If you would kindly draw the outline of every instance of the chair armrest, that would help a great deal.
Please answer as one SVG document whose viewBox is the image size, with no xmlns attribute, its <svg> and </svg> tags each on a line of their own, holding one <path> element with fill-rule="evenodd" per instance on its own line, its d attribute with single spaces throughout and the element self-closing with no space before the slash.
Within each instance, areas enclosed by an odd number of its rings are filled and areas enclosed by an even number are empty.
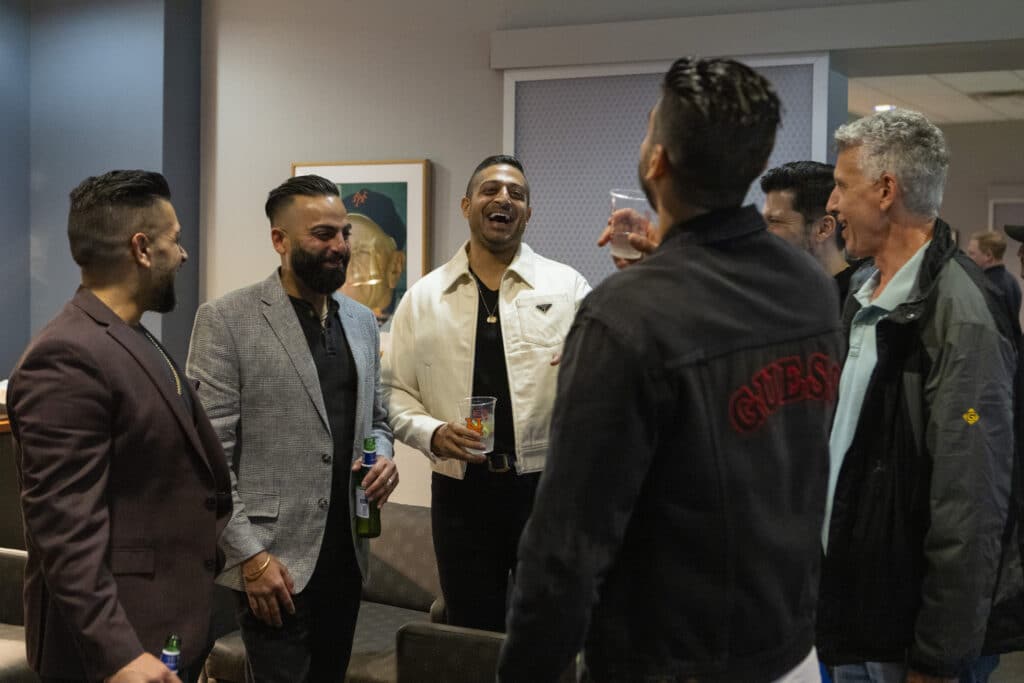
<svg viewBox="0 0 1024 683">
<path fill-rule="evenodd" d="M 396 650 L 398 683 L 476 683 L 495 680 L 498 657 L 504 636 L 500 633 L 425 622 L 416 622 L 403 625 L 398 631 Z"/>
<path fill-rule="evenodd" d="M 496 680 L 497 664 L 505 634 L 488 631 L 427 622 L 412 622 L 404 625 L 398 630 L 396 651 L 398 683 L 478 683 Z M 574 662 L 558 680 L 562 683 L 574 683 L 576 679 L 576 670 Z"/>
<path fill-rule="evenodd" d="M 0 548 L 0 623 L 15 625 L 24 625 L 23 593 L 24 573 L 28 554 L 23 550 Z"/>
<path fill-rule="evenodd" d="M 429 613 L 430 615 L 430 622 L 438 624 L 445 624 L 447 620 L 446 615 L 446 604 L 443 596 L 436 598 L 431 605 Z"/>
</svg>

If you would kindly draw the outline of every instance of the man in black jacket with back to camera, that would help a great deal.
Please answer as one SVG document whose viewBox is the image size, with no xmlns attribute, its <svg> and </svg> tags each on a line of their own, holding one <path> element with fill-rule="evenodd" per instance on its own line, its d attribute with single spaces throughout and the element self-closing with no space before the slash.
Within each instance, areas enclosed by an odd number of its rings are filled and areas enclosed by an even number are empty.
<svg viewBox="0 0 1024 683">
<path fill-rule="evenodd" d="M 766 165 L 779 121 L 779 100 L 767 81 L 746 66 L 729 60 L 680 59 L 667 72 L 640 151 L 640 178 L 662 226 L 659 247 L 640 263 L 608 279 L 583 302 L 566 342 L 553 418 L 550 457 L 523 540 L 498 678 L 505 683 L 554 681 L 583 647 L 586 680 L 598 682 L 700 680 L 732 683 L 809 680 L 818 673 L 813 647 L 815 604 L 827 470 L 828 434 L 837 390 L 842 344 L 837 303 L 830 277 L 807 254 L 769 234 L 756 208 L 740 206 L 749 186 Z"/>
</svg>

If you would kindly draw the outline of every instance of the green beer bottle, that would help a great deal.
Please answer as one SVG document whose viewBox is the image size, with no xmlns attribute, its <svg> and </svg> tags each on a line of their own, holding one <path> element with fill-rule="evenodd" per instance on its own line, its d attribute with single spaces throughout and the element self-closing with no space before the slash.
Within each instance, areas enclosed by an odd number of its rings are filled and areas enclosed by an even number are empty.
<svg viewBox="0 0 1024 683">
<path fill-rule="evenodd" d="M 181 650 L 181 641 L 179 636 L 175 634 L 171 634 L 167 638 L 161 653 L 160 660 L 172 673 L 177 674 L 180 664 Z"/>
<path fill-rule="evenodd" d="M 374 437 L 366 437 L 363 443 L 363 460 L 361 468 L 355 475 L 356 486 L 355 490 L 356 512 L 356 530 L 357 536 L 367 538 L 375 538 L 380 536 L 381 530 L 380 511 L 379 507 L 367 498 L 365 489 L 362 482 L 364 478 L 376 462 L 376 442 Z"/>
</svg>

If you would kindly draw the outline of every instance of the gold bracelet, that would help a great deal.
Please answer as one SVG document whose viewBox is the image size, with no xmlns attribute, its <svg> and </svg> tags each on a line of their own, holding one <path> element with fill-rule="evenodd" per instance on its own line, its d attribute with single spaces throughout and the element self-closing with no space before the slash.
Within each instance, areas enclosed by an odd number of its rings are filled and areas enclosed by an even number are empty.
<svg viewBox="0 0 1024 683">
<path fill-rule="evenodd" d="M 266 559 L 259 568 L 250 575 L 246 575 L 243 570 L 243 577 L 245 581 L 250 582 L 258 580 L 265 572 L 271 561 L 271 556 L 268 552 Z"/>
</svg>

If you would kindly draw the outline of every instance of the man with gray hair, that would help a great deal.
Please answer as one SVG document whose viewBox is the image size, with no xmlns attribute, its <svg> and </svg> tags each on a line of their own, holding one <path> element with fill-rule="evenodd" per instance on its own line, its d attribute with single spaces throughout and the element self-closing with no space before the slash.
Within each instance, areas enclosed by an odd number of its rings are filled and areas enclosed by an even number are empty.
<svg viewBox="0 0 1024 683">
<path fill-rule="evenodd" d="M 998 658 L 980 656 L 1018 649 L 1024 642 L 1020 613 L 1022 583 L 1014 514 L 1008 516 L 1013 468 L 1015 337 L 1005 311 L 985 287 L 984 276 L 957 247 L 947 224 L 938 218 L 949 157 L 942 132 L 916 111 L 893 110 L 857 120 L 836 130 L 838 154 L 834 189 L 827 208 L 837 212 L 849 254 L 874 259 L 871 273 L 848 300 L 843 321 L 850 340 L 830 442 L 831 466 L 822 546 L 826 549 L 819 599 L 818 646 L 823 660 L 835 666 L 835 683 L 986 681 Z"/>
</svg>

